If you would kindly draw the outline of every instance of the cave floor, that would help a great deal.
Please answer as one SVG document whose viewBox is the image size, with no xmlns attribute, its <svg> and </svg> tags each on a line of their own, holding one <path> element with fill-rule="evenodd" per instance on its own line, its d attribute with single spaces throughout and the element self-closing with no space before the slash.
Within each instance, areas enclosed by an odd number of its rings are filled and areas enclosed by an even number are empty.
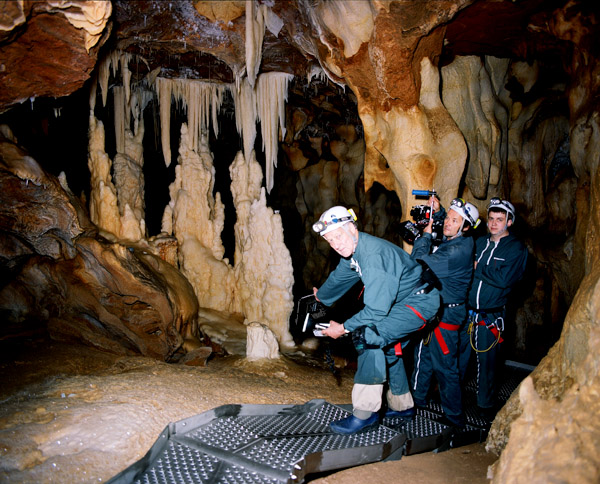
<svg viewBox="0 0 600 484">
<path fill-rule="evenodd" d="M 303 365 L 301 355 L 267 362 L 249 362 L 240 356 L 214 355 L 204 367 L 165 363 L 139 356 L 118 356 L 75 344 L 66 344 L 50 340 L 41 333 L 16 339 L 0 341 L 2 382 L 0 393 L 0 482 L 43 483 L 104 482 L 144 456 L 167 425 L 225 404 L 302 404 L 317 398 L 343 405 L 349 402 L 354 371 L 351 367 L 339 368 L 337 380 L 326 367 L 308 359 Z M 364 465 L 325 475 L 308 477 L 305 482 L 340 484 L 360 482 L 378 483 L 401 482 L 400 475 L 412 483 L 487 483 L 488 467 L 498 458 L 487 453 L 482 442 L 441 452 L 404 456 L 399 460 Z"/>
</svg>

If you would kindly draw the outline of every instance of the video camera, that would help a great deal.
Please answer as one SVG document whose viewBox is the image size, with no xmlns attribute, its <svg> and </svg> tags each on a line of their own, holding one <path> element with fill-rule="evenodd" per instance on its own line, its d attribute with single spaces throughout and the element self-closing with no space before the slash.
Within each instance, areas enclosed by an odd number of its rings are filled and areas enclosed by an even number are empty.
<svg viewBox="0 0 600 484">
<path fill-rule="evenodd" d="M 422 235 L 424 229 L 429 223 L 432 216 L 433 216 L 431 207 L 427 205 L 416 205 L 410 210 L 410 214 L 414 222 L 408 221 L 402 222 L 400 226 L 400 234 L 407 243 L 413 244 L 416 239 Z M 435 217 L 432 226 L 432 237 L 434 244 L 438 244 L 442 241 L 443 235 L 443 220 L 436 220 Z M 437 196 L 436 190 L 412 190 L 412 194 L 417 197 L 426 197 Z"/>
<path fill-rule="evenodd" d="M 295 326 L 302 334 L 311 333 L 315 336 L 320 337 L 324 336 L 321 331 L 329 326 L 329 321 L 326 308 L 321 302 L 317 300 L 313 293 L 299 299 L 296 313 Z"/>
</svg>

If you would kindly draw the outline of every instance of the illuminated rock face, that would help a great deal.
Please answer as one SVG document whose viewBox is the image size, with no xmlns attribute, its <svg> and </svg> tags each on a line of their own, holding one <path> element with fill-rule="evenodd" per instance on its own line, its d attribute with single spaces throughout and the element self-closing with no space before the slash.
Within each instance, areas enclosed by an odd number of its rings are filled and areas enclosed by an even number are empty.
<svg viewBox="0 0 600 484">
<path fill-rule="evenodd" d="M 0 55 L 3 67 L 2 72 L 9 71 L 10 75 L 2 75 L 0 98 L 1 110 L 28 99 L 44 96 L 58 97 L 70 94 L 82 87 L 96 64 L 98 51 L 106 40 L 106 34 L 112 10 L 112 2 L 108 0 L 100 0 L 93 2 L 62 2 L 58 1 L 30 2 L 13 1 L 3 2 L 0 6 L 2 17 L 0 28 Z M 19 42 L 10 42 L 16 37 L 20 38 Z"/>
<path fill-rule="evenodd" d="M 398 194 L 403 207 L 409 207 L 416 204 L 416 200 L 412 194 L 412 189 L 427 190 L 435 189 L 445 205 L 458 195 L 457 191 L 467 158 L 467 151 L 463 136 L 441 101 L 439 95 L 440 84 L 438 71 L 434 69 L 428 59 L 424 58 L 421 64 L 421 93 L 418 105 L 408 109 L 398 106 L 392 108 L 387 112 L 373 109 L 374 106 L 367 106 L 361 114 L 365 128 L 365 139 L 387 162 L 388 167 L 383 170 L 371 168 L 372 181 L 378 181 Z"/>
<path fill-rule="evenodd" d="M 280 215 L 267 206 L 265 188 L 261 188 L 262 172 L 259 164 L 253 158 L 248 162 L 240 151 L 230 167 L 233 194 L 237 217 L 235 228 L 236 241 L 235 260 L 236 293 L 243 314 L 248 322 L 263 322 L 276 334 L 281 346 L 293 346 L 293 341 L 288 329 L 290 316 L 293 309 L 292 287 L 294 282 L 292 262 L 289 252 L 283 240 L 283 229 Z"/>
<path fill-rule="evenodd" d="M 600 431 L 597 421 L 600 366 L 598 362 L 600 343 L 598 336 L 600 271 L 597 238 L 599 227 L 600 181 L 596 153 L 600 146 L 599 125 L 596 107 L 589 103 L 590 96 L 598 96 L 598 63 L 583 59 L 588 56 L 589 30 L 579 23 L 580 19 L 566 21 L 565 12 L 558 9 L 550 28 L 558 37 L 572 39 L 576 45 L 569 72 L 579 80 L 568 90 L 568 114 L 570 150 L 575 188 L 564 192 L 567 204 L 557 202 L 556 192 L 568 185 L 569 177 L 565 175 L 556 180 L 548 198 L 552 201 L 547 212 L 542 209 L 547 205 L 540 205 L 537 191 L 541 189 L 533 179 L 533 183 L 522 182 L 517 193 L 525 199 L 537 204 L 532 214 L 532 225 L 539 224 L 543 216 L 552 217 L 558 227 L 563 226 L 571 209 L 564 205 L 576 206 L 577 224 L 574 232 L 563 247 L 563 268 L 559 257 L 551 261 L 557 283 L 569 291 L 577 287 L 558 341 L 501 411 L 493 424 L 486 446 L 491 450 L 504 452 L 494 470 L 494 482 L 524 482 L 538 479 L 542 476 L 573 482 L 595 482 L 599 480 L 597 446 Z M 564 122 L 557 118 L 550 122 L 533 123 L 529 121 L 519 123 L 531 130 L 523 129 L 522 144 L 515 143 L 513 149 L 522 159 L 513 159 L 514 169 L 528 166 L 547 174 L 547 169 L 540 162 L 542 147 L 559 145 L 556 134 L 557 126 Z M 512 118 L 518 120 L 528 105 L 515 106 Z M 520 72 L 524 80 L 535 78 L 530 67 Z M 526 150 L 527 145 L 539 146 L 534 150 Z M 547 253 L 539 251 L 540 258 L 547 258 Z"/>
<path fill-rule="evenodd" d="M 513 200 L 539 275 L 531 296 L 515 313 L 519 332 L 535 331 L 545 321 L 560 329 L 567 306 L 571 305 L 560 339 L 534 374 L 500 414 L 490 434 L 489 449 L 500 450 L 509 442 L 496 471 L 496 483 L 563 475 L 552 467 L 562 463 L 550 449 L 570 449 L 576 454 L 568 462 L 582 462 L 581 482 L 598 480 L 582 472 L 597 468 L 597 456 L 588 452 L 593 445 L 573 446 L 567 437 L 576 427 L 560 418 L 571 414 L 575 423 L 592 420 L 598 385 L 597 303 L 599 207 L 597 157 L 599 146 L 598 108 L 597 13 L 590 2 L 468 1 L 431 2 L 359 1 L 297 2 L 168 2 L 114 1 L 114 44 L 119 53 L 123 86 L 115 86 L 114 99 L 130 99 L 129 81 L 134 75 L 134 54 L 145 60 L 136 64 L 138 84 L 163 72 L 182 81 L 209 80 L 234 94 L 245 163 L 235 159 L 239 220 L 234 264 L 224 260 L 218 234 L 225 222 L 210 188 L 211 170 L 201 144 L 190 143 L 205 178 L 201 189 L 208 202 L 173 195 L 164 220 L 166 232 L 176 234 L 181 266 L 203 303 L 248 313 L 247 321 L 267 322 L 282 343 L 289 340 L 283 322 L 289 307 L 289 274 L 285 254 L 264 249 L 281 247 L 280 220 L 267 207 L 252 156 L 259 105 L 256 88 L 264 74 L 282 73 L 308 79 L 318 70 L 355 100 L 364 137 L 345 136 L 328 145 L 324 133 L 306 133 L 312 122 L 310 109 L 296 109 L 287 121 L 288 133 L 273 121 L 266 139 L 269 152 L 265 186 L 271 187 L 275 145 L 280 132 L 290 166 L 297 174 L 296 209 L 306 236 L 304 249 L 311 256 L 303 268 L 305 282 L 316 281 L 329 261 L 328 248 L 309 231 L 314 218 L 334 203 L 358 204 L 365 230 L 383 235 L 392 215 L 370 191 L 376 182 L 397 194 L 404 214 L 415 201 L 409 194 L 412 188 L 437 188 L 445 205 L 455 195 L 465 195 L 484 212 L 486 200 L 497 194 Z M 91 75 L 98 47 L 107 40 L 97 34 L 109 31 L 106 6 L 85 26 L 74 23 L 73 13 L 84 13 L 82 1 L 67 12 L 56 1 L 28 3 L 2 2 L 0 101 L 3 110 L 33 96 L 63 96 L 77 89 Z M 106 156 L 100 124 L 91 122 L 90 154 L 92 173 L 91 217 L 110 236 L 143 239 L 143 214 L 128 180 L 111 178 L 112 167 L 126 175 L 137 167 Z M 5 244 L 4 250 L 19 255 L 34 253 L 55 257 L 74 257 L 73 244 L 66 242 L 84 229 L 64 222 L 62 214 L 52 235 L 29 224 L 26 238 Z M 34 163 L 27 163 L 18 179 L 37 187 L 43 176 Z M 5 300 L 21 307 L 36 303 L 24 290 Z M 172 92 L 159 94 L 162 115 L 170 113 Z M 114 126 L 119 146 L 126 146 L 124 124 Z M 100 83 L 108 86 L 109 69 L 98 65 Z M 114 248 L 115 257 L 127 267 L 130 255 Z M 189 223 L 182 218 L 188 212 L 198 219 Z M 183 187 L 189 177 L 181 175 L 176 185 Z M 274 286 L 262 290 L 267 276 Z M 169 133 L 162 129 L 163 146 Z M 198 105 L 186 102 L 192 113 Z M 171 262 L 175 248 L 168 244 Z M 549 458 L 530 459 L 535 453 Z M 587 435 L 597 436 L 596 426 Z"/>
<path fill-rule="evenodd" d="M 479 57 L 471 57 L 458 57 L 453 63 L 441 69 L 442 85 L 442 100 L 464 137 L 469 151 L 469 162 L 465 182 L 469 189 L 469 200 L 477 205 L 477 200 L 484 200 L 504 192 L 498 182 L 506 157 L 507 122 L 508 112 L 498 99 L 497 86 L 501 86 L 506 79 L 509 59 L 486 58 L 485 66 Z M 493 74 L 499 75 L 500 79 L 492 79 Z M 482 213 L 486 207 L 479 205 L 479 209 Z"/>
<path fill-rule="evenodd" d="M 194 151 L 187 126 L 183 123 L 181 131 L 181 139 L 175 180 L 170 187 L 171 200 L 165 210 L 163 217 L 163 232 L 176 236 L 179 246 L 179 266 L 194 288 L 201 306 L 233 312 L 239 311 L 235 298 L 235 283 L 231 266 L 223 258 L 224 250 L 220 237 L 224 221 L 224 211 L 218 192 L 213 198 L 214 172 L 212 156 L 207 147 L 205 138 L 198 141 L 198 152 Z"/>
<path fill-rule="evenodd" d="M 119 354 L 141 354 L 164 360 L 170 359 L 181 347 L 184 339 L 197 337 L 195 328 L 198 304 L 191 286 L 178 270 L 152 253 L 149 246 L 126 245 L 101 239 L 75 197 L 54 177 L 45 173 L 34 160 L 17 147 L 5 127 L 0 142 L 2 209 L 0 220 L 3 235 L 2 254 L 11 273 L 11 283 L 4 285 L 0 293 L 0 306 L 3 310 L 3 333 L 18 334 L 46 323 L 50 334 L 56 339 L 81 342 Z"/>
</svg>

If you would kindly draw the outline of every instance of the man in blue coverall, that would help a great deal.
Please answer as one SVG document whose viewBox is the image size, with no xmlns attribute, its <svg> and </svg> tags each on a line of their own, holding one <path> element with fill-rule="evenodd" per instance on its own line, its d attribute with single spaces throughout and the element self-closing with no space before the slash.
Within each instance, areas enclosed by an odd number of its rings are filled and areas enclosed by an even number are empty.
<svg viewBox="0 0 600 484">
<path fill-rule="evenodd" d="M 441 282 L 442 313 L 439 315 L 440 323 L 425 335 L 428 342 L 421 340 L 415 348 L 415 356 L 411 387 L 415 404 L 419 406 L 425 406 L 432 376 L 435 374 L 438 384 L 445 423 L 461 428 L 465 426 L 465 419 L 462 407 L 462 402 L 458 363 L 459 336 L 458 330 L 466 318 L 466 299 L 473 272 L 473 255 L 474 243 L 472 237 L 465 236 L 471 227 L 476 228 L 479 222 L 479 213 L 475 206 L 459 198 L 452 200 L 449 210 L 445 216 L 443 228 L 443 240 L 440 245 L 432 250 L 432 224 L 435 217 L 445 214 L 445 210 L 440 207 L 439 201 L 434 195 L 430 200 L 434 214 L 429 224 L 423 231 L 423 235 L 415 240 L 411 256 L 426 263 Z"/>
<path fill-rule="evenodd" d="M 327 306 L 331 305 L 360 280 L 364 285 L 364 308 L 341 324 L 333 320 L 323 334 L 336 339 L 350 331 L 358 354 L 358 365 L 352 393 L 353 413 L 349 417 L 330 423 L 332 430 L 337 433 L 354 434 L 379 424 L 378 412 L 381 408 L 384 382 L 388 382 L 387 400 L 388 408 L 387 417 L 414 415 L 414 405 L 401 356 L 395 350 L 397 343 L 409 334 L 418 330 L 438 312 L 440 301 L 439 292 L 428 277 L 432 274 L 425 270 L 402 249 L 388 241 L 357 231 L 355 214 L 342 206 L 335 206 L 323 213 L 313 229 L 321 235 L 341 257 L 339 264 L 319 289 L 314 289 L 316 298 Z"/>
<path fill-rule="evenodd" d="M 488 236 L 479 238 L 476 242 L 474 275 L 468 299 L 470 332 L 467 328 L 461 328 L 459 366 L 462 379 L 466 373 L 472 346 L 477 356 L 477 402 L 479 413 L 484 419 L 491 420 L 495 413 L 495 400 L 496 394 L 495 379 L 498 361 L 498 348 L 502 340 L 501 335 L 504 329 L 505 306 L 512 288 L 523 276 L 526 266 L 528 253 L 524 244 L 508 231 L 515 222 L 515 208 L 509 201 L 493 197 L 488 205 Z"/>
</svg>

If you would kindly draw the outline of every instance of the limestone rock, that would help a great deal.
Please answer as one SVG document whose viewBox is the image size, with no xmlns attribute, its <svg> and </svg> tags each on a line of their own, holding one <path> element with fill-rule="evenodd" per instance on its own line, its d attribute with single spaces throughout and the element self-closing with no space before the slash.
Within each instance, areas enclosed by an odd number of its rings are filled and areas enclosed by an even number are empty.
<svg viewBox="0 0 600 484">
<path fill-rule="evenodd" d="M 85 218 L 79 219 L 81 214 L 79 202 L 70 194 L 64 190 L 57 179 L 46 174 L 35 160 L 20 147 L 7 126 L 4 126 L 0 135 L 0 183 L 3 202 L 0 206 L 0 222 L 4 242 L 0 248 L 4 257 L 10 259 L 29 254 L 40 254 L 56 259 L 74 257 L 73 239 L 92 225 Z"/>
<path fill-rule="evenodd" d="M 293 346 L 293 341 L 288 329 L 290 316 L 293 309 L 292 289 L 294 281 L 291 257 L 283 239 L 283 227 L 280 215 L 267 206 L 265 188 L 261 189 L 262 171 L 253 154 L 250 160 L 246 160 L 240 151 L 230 167 L 232 187 L 237 216 L 235 227 L 236 240 L 235 263 L 236 288 L 243 314 L 247 321 L 262 321 L 276 334 L 280 344 L 288 347 Z"/>
<path fill-rule="evenodd" d="M 256 322 L 252 322 L 247 325 L 246 357 L 249 361 L 264 359 L 279 359 L 279 346 L 274 334 L 266 325 Z"/>
<path fill-rule="evenodd" d="M 187 366 L 206 366 L 208 358 L 212 355 L 213 352 L 211 347 L 201 347 L 188 351 L 184 356 L 178 363 L 183 364 Z"/>
<path fill-rule="evenodd" d="M 17 145 L 7 129 L 3 127 L 0 142 L 0 180 L 2 199 L 0 214 L 0 227 L 3 238 L 3 267 L 7 280 L 0 291 L 0 304 L 3 314 L 2 334 L 12 335 L 38 328 L 40 324 L 46 324 L 51 335 L 58 339 L 80 341 L 116 353 L 139 353 L 161 359 L 170 359 L 182 345 L 183 337 L 195 337 L 197 332 L 196 321 L 198 303 L 191 286 L 176 268 L 153 254 L 149 248 L 110 242 L 100 237 L 76 198 L 63 188 L 58 180 L 47 173 Z"/>
<path fill-rule="evenodd" d="M 70 94 L 81 87 L 89 78 L 97 60 L 98 49 L 105 42 L 110 29 L 109 19 L 112 11 L 112 2 L 108 0 L 101 0 L 94 2 L 64 2 L 46 0 L 38 2 L 2 2 L 0 9 L 3 17 L 2 38 L 18 38 L 18 42 L 1 43 L 0 48 L 0 58 L 2 62 L 0 73 L 0 110 L 30 98 L 45 96 L 59 97 Z M 27 27 L 22 28 L 26 21 Z"/>
</svg>

